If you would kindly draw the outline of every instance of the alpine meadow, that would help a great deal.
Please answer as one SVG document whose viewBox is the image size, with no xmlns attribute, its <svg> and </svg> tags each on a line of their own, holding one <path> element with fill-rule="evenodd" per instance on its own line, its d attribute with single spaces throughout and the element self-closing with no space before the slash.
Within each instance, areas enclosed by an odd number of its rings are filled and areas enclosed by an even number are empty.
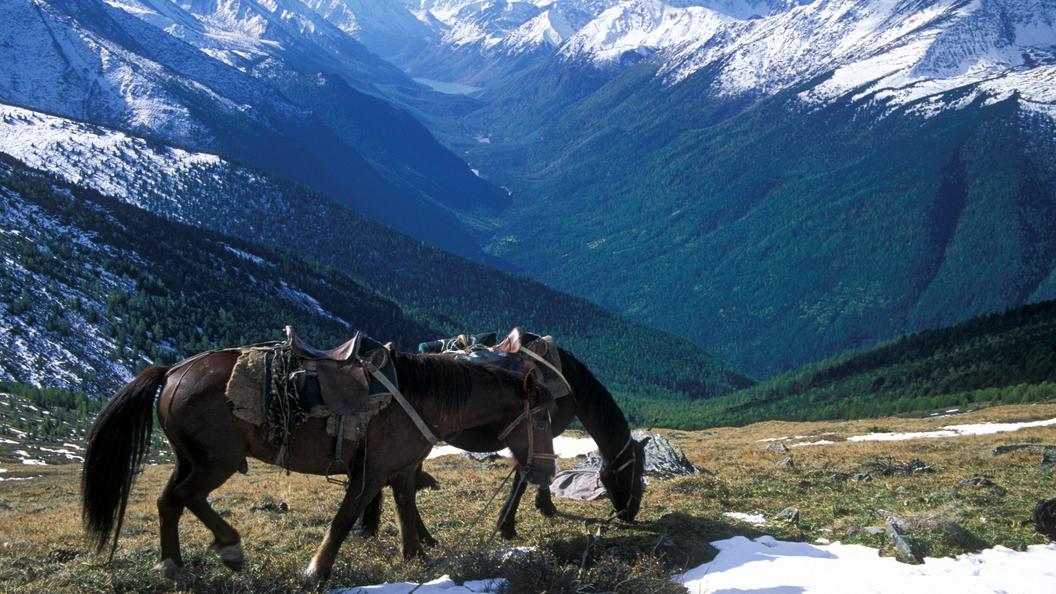
<svg viewBox="0 0 1056 594">
<path fill-rule="evenodd" d="M 1006 580 L 992 554 L 1024 562 L 1056 553 L 1056 433 L 1056 0 L 0 0 L 0 525 L 0 592 L 402 592 L 719 592 L 742 569 L 777 581 L 741 584 L 743 591 L 826 592 L 824 580 L 774 574 L 783 555 L 843 561 L 856 546 L 920 577 L 845 586 L 847 592 L 895 592 L 893 583 L 924 590 L 940 562 L 976 564 L 979 591 L 1052 591 L 1056 575 L 1039 563 Z M 461 349 L 437 357 L 486 360 L 512 369 L 516 412 L 495 408 L 494 424 L 445 435 L 381 435 L 371 415 L 454 420 L 464 381 L 405 400 L 389 363 L 443 339 Z M 247 458 L 205 471 L 202 452 L 169 441 L 150 404 L 193 391 L 183 378 L 218 386 L 216 402 L 231 406 Z M 333 451 L 329 467 L 291 469 L 289 459 L 308 423 Z M 536 460 L 556 460 L 558 480 L 521 494 L 517 478 L 539 470 Z M 401 452 L 414 452 L 422 439 L 436 446 L 429 457 L 389 469 L 371 452 Z M 376 532 L 349 514 L 380 489 L 384 503 Z M 730 556 L 753 546 L 773 549 L 768 570 Z M 526 469 L 485 451 L 508 438 L 528 464 Z M 342 541 L 329 580 L 312 555 Z M 101 460 L 121 470 L 99 503 Z M 251 415 L 232 387 L 244 380 L 254 387 Z M 100 430 L 133 413 L 127 432 Z"/>
</svg>

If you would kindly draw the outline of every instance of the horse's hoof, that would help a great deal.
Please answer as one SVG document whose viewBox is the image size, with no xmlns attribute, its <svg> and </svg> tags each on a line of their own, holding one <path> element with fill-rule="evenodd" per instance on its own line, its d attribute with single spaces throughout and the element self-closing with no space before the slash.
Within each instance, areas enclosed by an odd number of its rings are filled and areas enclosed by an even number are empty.
<svg viewBox="0 0 1056 594">
<path fill-rule="evenodd" d="M 431 548 L 435 548 L 439 546 L 440 542 L 434 538 L 430 537 L 422 540 L 423 544 Z"/>
<path fill-rule="evenodd" d="M 553 517 L 557 515 L 557 510 L 556 506 L 551 505 L 549 506 L 542 506 L 538 508 L 541 514 L 545 517 Z"/>
<path fill-rule="evenodd" d="M 314 559 L 312 561 L 303 573 L 303 577 L 307 580 L 319 583 L 327 581 L 330 576 L 330 568 L 323 568 L 316 563 Z"/>
<path fill-rule="evenodd" d="M 212 547 L 220 557 L 225 566 L 234 571 L 241 571 L 244 564 L 244 558 L 240 543 L 221 547 L 214 543 Z"/>
<path fill-rule="evenodd" d="M 174 582 L 177 590 L 186 590 L 191 588 L 197 580 L 196 576 L 181 566 L 177 566 L 173 560 L 169 558 L 158 563 L 153 569 L 162 573 L 163 577 Z"/>
<path fill-rule="evenodd" d="M 500 530 L 500 535 L 503 539 L 507 540 L 511 540 L 516 539 L 518 535 L 516 529 L 510 529 L 509 531 L 505 530 Z"/>
</svg>

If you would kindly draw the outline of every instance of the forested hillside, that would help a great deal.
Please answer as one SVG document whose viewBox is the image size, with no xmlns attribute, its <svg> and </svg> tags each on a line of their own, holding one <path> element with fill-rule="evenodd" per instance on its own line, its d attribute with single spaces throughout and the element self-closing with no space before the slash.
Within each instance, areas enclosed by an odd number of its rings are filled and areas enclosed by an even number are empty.
<svg viewBox="0 0 1056 594">
<path fill-rule="evenodd" d="M 212 225 L 246 240 L 176 223 L 28 169 L 6 156 L 0 186 L 5 195 L 2 249 L 10 264 L 3 269 L 3 323 L 14 337 L 0 359 L 8 378 L 51 386 L 84 386 L 107 392 L 129 377 L 128 370 L 155 360 L 170 361 L 202 350 L 278 338 L 284 324 L 294 324 L 311 343 L 330 347 L 346 340 L 355 328 L 411 351 L 422 341 L 462 332 L 507 331 L 515 325 L 554 337 L 592 367 L 633 415 L 641 402 L 713 397 L 753 383 L 686 341 L 628 321 L 582 299 L 558 293 L 525 278 L 502 273 L 416 241 L 354 213 L 301 186 L 216 162 L 182 176 L 142 173 L 144 187 L 163 182 L 179 184 L 187 199 L 178 203 L 147 191 L 141 194 L 159 210 Z M 270 239 L 271 248 L 255 239 Z"/>
<path fill-rule="evenodd" d="M 510 135 L 476 151 L 490 170 L 508 172 L 500 182 L 528 195 L 509 211 L 489 250 L 555 287 L 579 294 L 650 325 L 679 333 L 751 374 L 765 378 L 850 349 L 866 348 L 906 333 L 953 324 L 970 317 L 1056 297 L 1056 126 L 1014 94 L 1004 100 L 975 98 L 964 89 L 893 107 L 878 95 L 849 96 L 819 107 L 801 99 L 825 83 L 824 76 L 762 101 L 715 96 L 716 81 L 706 69 L 669 89 L 645 64 L 594 90 L 586 76 L 543 77 L 536 88 L 555 102 L 553 111 L 542 100 L 534 111 L 503 116 L 499 106 L 516 104 L 517 97 L 498 98 L 489 122 Z M 940 110 L 935 104 L 964 107 Z"/>
<path fill-rule="evenodd" d="M 664 426 L 696 427 L 743 425 L 770 419 L 801 421 L 873 418 L 912 414 L 917 415 L 997 404 L 1014 404 L 1050 401 L 1056 397 L 1056 301 L 1046 301 L 972 319 L 950 327 L 904 336 L 871 349 L 849 352 L 814 363 L 736 393 L 703 402 L 673 405 L 664 419 Z"/>
</svg>

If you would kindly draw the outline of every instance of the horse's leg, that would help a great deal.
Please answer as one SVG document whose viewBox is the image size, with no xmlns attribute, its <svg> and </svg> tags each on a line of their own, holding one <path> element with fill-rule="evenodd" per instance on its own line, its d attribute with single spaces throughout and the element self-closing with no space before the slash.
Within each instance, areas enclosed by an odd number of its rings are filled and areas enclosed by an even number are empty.
<svg viewBox="0 0 1056 594">
<path fill-rule="evenodd" d="M 368 502 L 360 519 L 360 524 L 359 535 L 365 538 L 370 538 L 376 536 L 379 532 L 384 496 L 384 491 L 382 490 L 369 502 Z"/>
<path fill-rule="evenodd" d="M 329 579 L 339 548 L 346 538 L 369 501 L 385 486 L 385 478 L 378 478 L 380 472 L 367 473 L 365 477 L 361 466 L 359 470 L 353 472 L 341 504 L 312 560 L 304 573 L 307 578 L 322 581 Z"/>
<path fill-rule="evenodd" d="M 209 504 L 207 498 L 210 493 L 221 485 L 237 471 L 242 461 L 241 457 L 236 460 L 221 461 L 218 465 L 214 459 L 214 466 L 206 472 L 201 465 L 193 466 L 187 478 L 177 485 L 174 491 L 176 502 L 184 505 L 214 534 L 214 541 L 210 547 L 218 554 L 225 565 L 235 571 L 241 571 L 244 560 L 239 533 L 218 514 Z"/>
<path fill-rule="evenodd" d="M 514 481 L 507 499 L 504 504 L 500 512 L 499 527 L 501 536 L 506 539 L 512 539 L 517 536 L 516 527 L 516 513 L 521 498 L 527 486 L 527 481 L 522 480 L 522 472 L 518 469 L 514 475 Z"/>
<path fill-rule="evenodd" d="M 177 453 L 175 467 L 166 486 L 157 500 L 159 515 L 161 548 L 160 555 L 162 565 L 168 567 L 170 560 L 174 567 L 182 567 L 183 563 L 180 549 L 178 527 L 180 518 L 185 508 L 182 502 L 178 501 L 175 494 L 176 487 L 186 479 L 190 473 L 191 465 L 189 461 Z"/>
<path fill-rule="evenodd" d="M 551 493 L 548 487 L 540 486 L 536 492 L 535 507 L 540 510 L 542 515 L 548 517 L 552 517 L 556 515 L 557 509 L 553 502 Z"/>
<path fill-rule="evenodd" d="M 422 546 L 422 540 L 432 539 L 422 521 L 416 505 L 416 492 L 415 488 L 417 469 L 409 471 L 405 471 L 390 476 L 389 483 L 392 488 L 396 509 L 397 523 L 401 539 L 401 551 L 405 559 L 417 557 L 427 557 Z"/>
</svg>

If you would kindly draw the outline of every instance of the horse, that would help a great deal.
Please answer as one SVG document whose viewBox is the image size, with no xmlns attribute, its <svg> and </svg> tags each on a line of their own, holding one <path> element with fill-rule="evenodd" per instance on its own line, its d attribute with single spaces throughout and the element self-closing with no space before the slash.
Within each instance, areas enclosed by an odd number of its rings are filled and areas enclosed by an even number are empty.
<svg viewBox="0 0 1056 594">
<path fill-rule="evenodd" d="M 632 438 L 627 420 L 610 393 L 588 368 L 565 349 L 558 347 L 562 374 L 572 394 L 556 399 L 558 409 L 552 416 L 553 436 L 559 436 L 577 416 L 585 428 L 598 445 L 603 462 L 598 474 L 614 507 L 613 516 L 632 523 L 640 508 L 644 489 L 645 448 L 649 439 L 637 440 Z M 491 427 L 474 427 L 449 437 L 445 442 L 458 448 L 473 452 L 493 452 L 503 448 L 498 432 Z M 501 536 L 506 539 L 516 538 L 516 512 L 526 487 L 522 479 L 523 474 L 517 470 L 511 490 L 500 512 L 498 526 Z M 369 503 L 360 520 L 360 534 L 366 538 L 377 534 L 380 521 L 382 497 L 381 492 Z M 544 516 L 551 517 L 557 513 L 548 484 L 539 486 L 534 504 Z M 416 523 L 421 541 L 432 546 L 438 545 L 419 518 Z M 436 482 L 419 468 L 419 485 Z M 393 495 L 399 498 L 407 497 L 393 485 Z M 404 479 L 403 484 L 415 484 L 412 480 Z"/>
<path fill-rule="evenodd" d="M 161 549 L 159 566 L 170 579 L 187 580 L 180 551 L 178 523 L 186 507 L 214 534 L 213 548 L 228 568 L 240 572 L 244 561 L 239 533 L 211 508 L 206 498 L 237 471 L 246 472 L 248 456 L 298 473 L 329 475 L 337 452 L 348 472 L 348 483 L 339 509 L 303 575 L 322 582 L 329 578 L 338 550 L 364 508 L 380 491 L 390 477 L 418 467 L 434 445 L 401 406 L 388 405 L 375 414 L 358 442 L 340 441 L 326 433 L 326 418 L 313 417 L 293 426 L 285 446 L 259 426 L 237 417 L 225 392 L 240 353 L 228 350 L 207 353 L 170 366 L 148 366 L 109 400 L 89 429 L 82 480 L 82 517 L 88 538 L 101 554 L 112 537 L 111 559 L 114 554 L 134 475 L 150 441 L 154 409 L 175 457 L 175 467 L 158 500 Z M 482 426 L 505 432 L 505 444 L 512 449 L 519 468 L 533 485 L 548 485 L 556 472 L 549 415 L 557 409 L 550 395 L 537 387 L 535 379 L 484 364 L 457 362 L 443 356 L 391 352 L 391 358 L 405 399 L 433 434 L 443 440 L 466 428 Z M 406 558 L 424 554 L 414 525 L 400 525 L 401 551 Z"/>
</svg>

